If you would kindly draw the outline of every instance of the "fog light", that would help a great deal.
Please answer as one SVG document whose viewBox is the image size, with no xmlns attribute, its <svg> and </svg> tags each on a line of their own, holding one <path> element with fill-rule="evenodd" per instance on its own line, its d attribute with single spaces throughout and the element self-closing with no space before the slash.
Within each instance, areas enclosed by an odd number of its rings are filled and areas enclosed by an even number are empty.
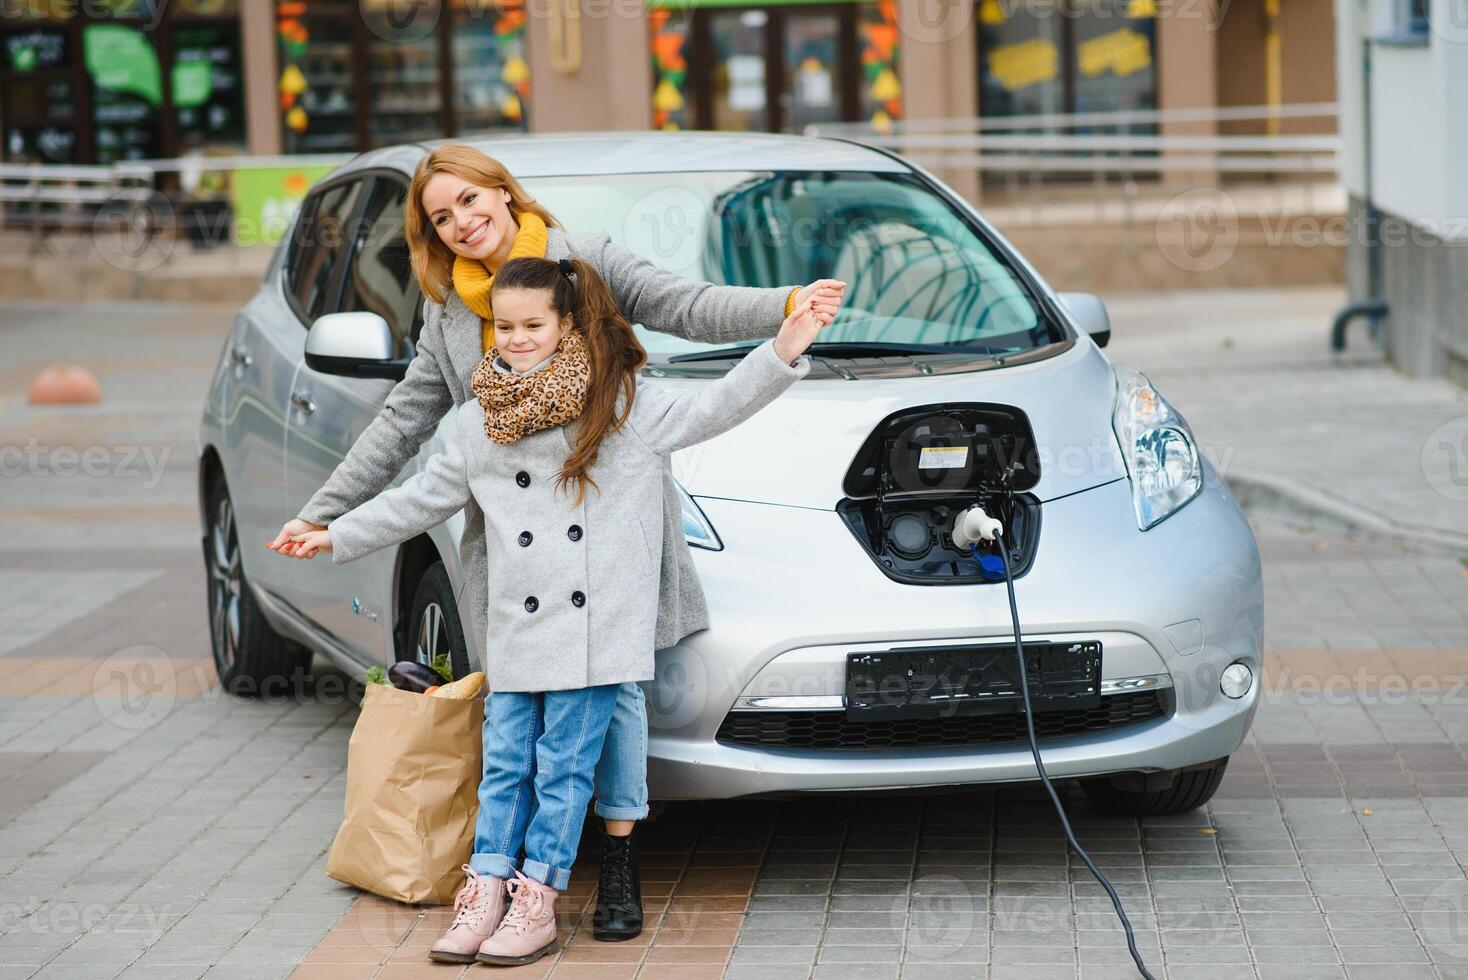
<svg viewBox="0 0 1468 980">
<path fill-rule="evenodd" d="M 1220 687 L 1223 693 L 1230 698 L 1237 699 L 1244 697 L 1249 691 L 1252 685 L 1252 672 L 1245 663 L 1235 662 L 1227 667 L 1222 673 Z"/>
</svg>

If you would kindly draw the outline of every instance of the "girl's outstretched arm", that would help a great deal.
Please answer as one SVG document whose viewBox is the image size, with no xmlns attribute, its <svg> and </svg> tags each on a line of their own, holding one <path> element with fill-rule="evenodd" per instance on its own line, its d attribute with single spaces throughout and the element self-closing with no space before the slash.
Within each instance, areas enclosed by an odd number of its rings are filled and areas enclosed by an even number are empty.
<svg viewBox="0 0 1468 980">
<path fill-rule="evenodd" d="M 470 498 L 465 458 L 460 448 L 457 427 L 450 434 L 445 451 L 432 455 L 423 470 L 398 487 L 386 491 L 333 521 L 327 526 L 328 544 L 336 563 L 352 561 L 389 546 L 406 541 L 442 523 L 463 508 Z"/>
</svg>

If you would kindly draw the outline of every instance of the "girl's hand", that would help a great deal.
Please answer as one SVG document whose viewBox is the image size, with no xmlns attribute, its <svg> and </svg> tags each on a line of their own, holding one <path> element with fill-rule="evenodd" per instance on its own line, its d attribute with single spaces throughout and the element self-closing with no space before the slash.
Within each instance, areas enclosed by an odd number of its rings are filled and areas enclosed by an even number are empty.
<svg viewBox="0 0 1468 980">
<path fill-rule="evenodd" d="M 317 531 L 324 530 L 323 526 L 313 524 L 300 519 L 293 519 L 285 524 L 275 539 L 266 543 L 266 548 L 286 557 L 302 557 L 294 554 L 294 549 L 291 543 L 292 538 L 313 530 Z"/>
<path fill-rule="evenodd" d="M 784 363 L 789 364 L 806 351 L 826 324 L 821 322 L 814 310 L 814 304 L 810 299 L 797 306 L 790 316 L 785 320 L 773 342 L 774 350 Z"/>
<path fill-rule="evenodd" d="M 795 305 L 796 310 L 807 301 L 812 302 L 812 311 L 822 326 L 828 325 L 835 318 L 843 297 L 846 283 L 838 280 L 830 279 L 820 279 L 804 287 L 796 294 Z"/>
<path fill-rule="evenodd" d="M 292 535 L 286 547 L 291 549 L 288 553 L 293 557 L 305 559 L 314 558 L 317 552 L 330 552 L 332 548 L 329 529 L 307 530 L 308 531 Z"/>
</svg>

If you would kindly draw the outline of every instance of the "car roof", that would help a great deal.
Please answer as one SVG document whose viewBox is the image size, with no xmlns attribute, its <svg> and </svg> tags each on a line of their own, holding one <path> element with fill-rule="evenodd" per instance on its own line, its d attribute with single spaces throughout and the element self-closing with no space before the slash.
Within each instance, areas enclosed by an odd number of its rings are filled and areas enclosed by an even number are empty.
<svg viewBox="0 0 1468 980">
<path fill-rule="evenodd" d="M 518 178 L 570 175 L 745 170 L 833 170 L 902 173 L 911 171 L 903 162 L 866 146 L 842 140 L 762 133 L 740 134 L 713 132 L 631 132 L 522 134 L 514 133 L 460 137 L 389 146 L 363 152 L 342 166 L 338 172 L 370 168 L 392 168 L 410 175 L 425 152 L 451 142 L 463 142 L 501 161 Z"/>
</svg>

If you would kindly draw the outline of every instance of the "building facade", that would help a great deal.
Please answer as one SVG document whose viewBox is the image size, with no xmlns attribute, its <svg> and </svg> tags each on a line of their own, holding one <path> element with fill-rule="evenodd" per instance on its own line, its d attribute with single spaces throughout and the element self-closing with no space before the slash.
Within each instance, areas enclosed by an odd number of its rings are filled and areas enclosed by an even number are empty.
<svg viewBox="0 0 1468 980">
<path fill-rule="evenodd" d="M 1468 322 L 1460 313 L 1468 293 L 1468 188 L 1454 161 L 1468 158 L 1468 123 L 1458 99 L 1468 81 L 1468 24 L 1461 5 L 1442 0 L 1343 0 L 1337 11 L 1337 42 L 1343 151 L 1342 178 L 1349 196 L 1347 280 L 1353 300 L 1380 299 L 1387 303 L 1385 338 L 1388 354 L 1400 367 L 1417 376 L 1445 375 L 1468 385 Z"/>
<path fill-rule="evenodd" d="M 999 116 L 1330 100 L 1335 90 L 1330 0 L 511 0 L 0 0 L 0 125 L 7 162 L 97 163 L 186 154 L 347 152 L 391 142 L 493 131 L 674 128 L 797 132 L 810 123 L 867 121 L 880 131 L 896 119 Z"/>
</svg>

